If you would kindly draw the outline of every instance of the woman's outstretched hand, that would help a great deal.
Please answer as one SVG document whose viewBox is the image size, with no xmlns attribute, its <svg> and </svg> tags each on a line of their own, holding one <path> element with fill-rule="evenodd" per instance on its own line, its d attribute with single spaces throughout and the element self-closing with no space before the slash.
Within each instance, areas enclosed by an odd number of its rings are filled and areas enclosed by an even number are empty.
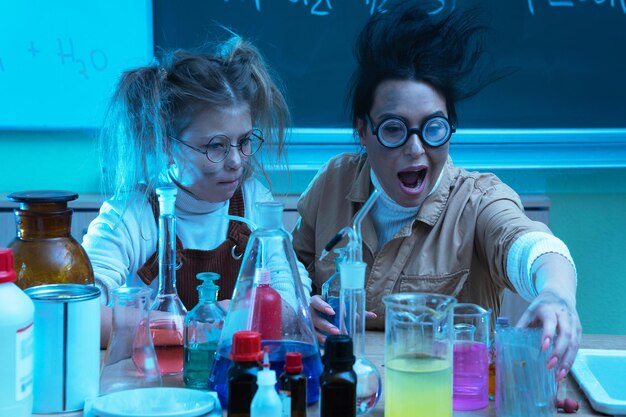
<svg viewBox="0 0 626 417">
<path fill-rule="evenodd" d="M 324 318 L 322 314 L 332 316 L 338 313 L 318 295 L 311 296 L 310 308 L 313 325 L 315 327 L 317 339 L 319 343 L 324 343 L 327 335 L 340 333 L 340 329 Z M 366 320 L 369 319 L 376 318 L 376 314 L 372 312 L 366 312 Z"/>
<path fill-rule="evenodd" d="M 559 294 L 549 290 L 543 290 L 533 301 L 520 319 L 517 327 L 542 327 L 542 351 L 547 350 L 552 343 L 553 349 L 548 360 L 548 370 L 557 367 L 557 381 L 562 380 L 568 373 L 575 359 L 579 346 L 582 333 L 582 327 L 575 306 L 571 300 L 567 300 Z"/>
</svg>

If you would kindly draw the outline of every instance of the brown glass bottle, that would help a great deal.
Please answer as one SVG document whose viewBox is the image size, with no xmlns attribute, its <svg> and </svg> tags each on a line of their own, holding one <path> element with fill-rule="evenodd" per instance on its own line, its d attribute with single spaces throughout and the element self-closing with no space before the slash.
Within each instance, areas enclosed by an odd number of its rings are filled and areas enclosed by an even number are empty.
<svg viewBox="0 0 626 417">
<path fill-rule="evenodd" d="M 232 348 L 230 356 L 232 363 L 228 371 L 228 388 L 227 415 L 230 417 L 250 417 L 250 407 L 255 394 L 257 390 L 257 374 L 262 368 L 260 363 L 261 347 L 261 334 L 253 331 L 239 331 L 234 333 L 232 341 Z"/>
<path fill-rule="evenodd" d="M 326 338 L 324 357 L 323 355 L 324 370 L 320 377 L 321 394 L 320 397 L 320 417 L 334 417 L 338 416 L 347 417 L 356 417 L 356 390 L 357 378 L 353 368 L 355 361 L 352 339 L 346 335 L 331 335 Z"/>
<path fill-rule="evenodd" d="M 279 393 L 283 407 L 282 417 L 306 417 L 307 397 L 307 376 L 303 373 L 302 356 L 301 352 L 287 352 L 285 358 L 285 368 L 279 379 Z"/>
<path fill-rule="evenodd" d="M 79 195 L 69 191 L 42 190 L 11 193 L 7 198 L 20 204 L 14 211 L 17 229 L 16 238 L 8 245 L 14 254 L 14 263 L 17 276 L 16 284 L 23 289 L 37 285 L 73 283 L 80 284 L 94 284 L 94 276 L 92 266 L 86 253 L 78 241 L 71 236 L 71 222 L 73 210 L 68 207 L 68 202 L 76 199 Z"/>
</svg>

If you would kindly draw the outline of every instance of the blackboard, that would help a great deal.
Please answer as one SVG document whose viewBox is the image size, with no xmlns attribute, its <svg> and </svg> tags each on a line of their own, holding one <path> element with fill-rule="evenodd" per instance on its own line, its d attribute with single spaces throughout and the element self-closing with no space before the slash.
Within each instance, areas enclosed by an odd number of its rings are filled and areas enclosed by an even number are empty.
<svg viewBox="0 0 626 417">
<path fill-rule="evenodd" d="M 27 0 L 11 1 L 0 1 L 0 129 L 96 129 L 100 127 L 107 103 L 122 71 L 129 68 L 148 64 L 152 59 L 153 46 L 151 5 L 150 0 L 101 0 L 95 1 L 73 0 Z"/>
<path fill-rule="evenodd" d="M 516 69 L 514 73 L 484 89 L 479 95 L 459 104 L 459 128 L 626 128 L 626 0 L 427 0 L 432 13 L 448 13 L 455 8 L 480 5 L 491 29 L 488 47 L 496 67 Z M 216 22 L 255 42 L 284 82 L 296 127 L 350 127 L 350 122 L 346 105 L 347 84 L 354 68 L 353 47 L 355 36 L 373 10 L 385 7 L 385 0 L 180 0 L 153 0 L 154 34 L 155 47 L 165 50 L 196 47 L 215 38 Z"/>
</svg>

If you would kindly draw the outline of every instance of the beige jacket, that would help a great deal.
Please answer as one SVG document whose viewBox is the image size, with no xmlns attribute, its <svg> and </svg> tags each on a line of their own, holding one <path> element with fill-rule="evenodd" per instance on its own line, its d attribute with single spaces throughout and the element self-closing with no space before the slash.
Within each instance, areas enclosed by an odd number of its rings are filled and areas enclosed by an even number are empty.
<svg viewBox="0 0 626 417">
<path fill-rule="evenodd" d="M 367 309 L 375 312 L 379 318 L 367 321 L 368 329 L 384 329 L 385 310 L 382 297 L 391 293 L 420 291 L 452 295 L 460 302 L 472 302 L 493 310 L 495 317 L 499 312 L 503 288 L 514 289 L 506 274 L 508 251 L 517 237 L 529 231 L 550 232 L 546 226 L 525 216 L 519 196 L 494 175 L 467 171 L 454 166 L 448 159 L 439 186 L 423 203 L 414 221 L 400 229 L 392 239 L 380 249 L 372 221 L 369 215 L 362 222 L 363 248 L 363 259 L 367 264 L 366 281 Z M 301 217 L 293 233 L 293 243 L 298 258 L 306 267 L 318 292 L 323 282 L 334 272 L 334 252 L 319 262 L 319 257 L 324 247 L 341 228 L 351 225 L 355 215 L 371 193 L 370 166 L 367 155 L 344 154 L 330 160 L 320 171 L 299 200 L 298 210 Z M 345 238 L 338 246 L 346 245 Z"/>
</svg>

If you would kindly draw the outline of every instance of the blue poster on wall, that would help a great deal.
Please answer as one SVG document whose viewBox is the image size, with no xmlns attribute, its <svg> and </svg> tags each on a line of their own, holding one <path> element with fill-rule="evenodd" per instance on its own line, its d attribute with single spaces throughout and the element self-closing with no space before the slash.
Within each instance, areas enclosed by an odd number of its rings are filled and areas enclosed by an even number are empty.
<svg viewBox="0 0 626 417">
<path fill-rule="evenodd" d="M 121 74 L 124 70 L 150 63 L 153 55 L 152 24 L 152 8 L 150 0 L 98 0 L 90 1 L 68 0 L 53 1 L 45 0 L 22 0 L 18 1 L 3 1 L 0 5 L 0 129 L 95 129 L 101 125 L 106 105 Z"/>
</svg>

